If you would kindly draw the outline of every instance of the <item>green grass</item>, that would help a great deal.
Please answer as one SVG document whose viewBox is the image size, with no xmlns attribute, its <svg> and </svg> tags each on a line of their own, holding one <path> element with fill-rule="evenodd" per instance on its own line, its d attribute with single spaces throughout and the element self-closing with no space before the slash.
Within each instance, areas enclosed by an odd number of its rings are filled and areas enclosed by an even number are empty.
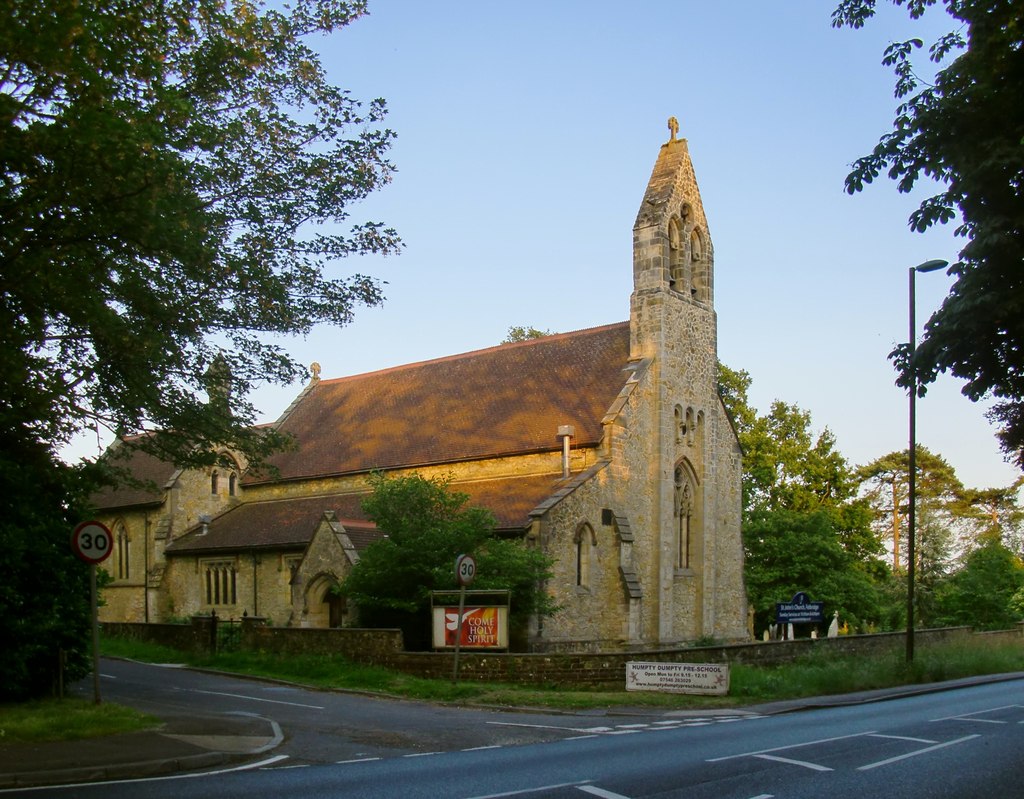
<svg viewBox="0 0 1024 799">
<path fill-rule="evenodd" d="M 132 709 L 114 704 L 99 704 L 76 698 L 68 698 L 61 700 L 40 700 L 18 704 L 0 705 L 0 746 L 21 743 L 35 743 L 49 741 L 76 740 L 147 729 L 159 726 L 160 720 Z"/>
<path fill-rule="evenodd" d="M 919 647 L 913 664 L 908 667 L 902 655 L 842 657 L 823 651 L 789 664 L 767 667 L 734 664 L 731 669 L 731 688 L 729 696 L 700 696 L 594 689 L 568 689 L 549 686 L 523 686 L 462 680 L 455 686 L 450 680 L 427 680 L 376 667 L 354 664 L 339 656 L 278 656 L 252 652 L 223 653 L 216 656 L 188 655 L 169 648 L 105 637 L 101 648 L 106 655 L 153 662 L 173 662 L 255 676 L 273 678 L 326 689 L 359 690 L 421 700 L 506 706 L 523 706 L 559 709 L 588 709 L 624 706 L 662 708 L 702 708 L 733 707 L 794 698 L 845 693 L 1003 672 L 1024 671 L 1024 643 L 997 644 L 975 641 L 963 646 Z"/>
</svg>

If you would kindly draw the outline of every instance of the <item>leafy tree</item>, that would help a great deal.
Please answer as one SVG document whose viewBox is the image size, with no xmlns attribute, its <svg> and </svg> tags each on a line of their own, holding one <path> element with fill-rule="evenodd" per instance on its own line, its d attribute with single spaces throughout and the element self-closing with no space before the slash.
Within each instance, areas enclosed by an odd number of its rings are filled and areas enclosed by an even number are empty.
<svg viewBox="0 0 1024 799">
<path fill-rule="evenodd" d="M 1024 587 L 1024 564 L 994 536 L 967 555 L 963 567 L 949 578 L 939 599 L 939 606 L 945 623 L 955 625 L 968 625 L 980 629 L 1006 629 L 1021 619 L 1020 610 L 1014 599 Z"/>
<path fill-rule="evenodd" d="M 84 677 L 90 670 L 89 567 L 73 555 L 70 544 L 71 531 L 83 519 L 82 500 L 87 486 L 80 482 L 81 470 L 54 461 L 44 446 L 18 431 L 0 430 L 0 526 L 0 569 L 5 577 L 0 582 L 0 636 L 5 652 L 0 661 L 0 701 L 20 700 L 54 693 L 62 651 L 66 660 L 65 681 L 70 682 Z"/>
<path fill-rule="evenodd" d="M 467 505 L 468 496 L 450 489 L 450 480 L 416 475 L 393 477 L 377 474 L 371 478 L 373 492 L 363 503 L 364 510 L 386 536 L 366 548 L 340 590 L 358 605 L 361 624 L 402 627 L 409 648 L 429 648 L 430 591 L 455 589 L 454 566 L 458 554 L 473 554 L 478 566 L 474 589 L 500 588 L 512 591 L 511 625 L 521 630 L 533 614 L 548 615 L 555 611 L 549 596 L 539 588 L 542 581 L 550 576 L 550 561 L 541 551 L 517 541 L 499 538 L 493 534 L 494 519 L 488 510 Z"/>
<path fill-rule="evenodd" d="M 949 573 L 949 567 L 953 553 L 953 536 L 946 515 L 926 504 L 920 507 L 915 518 L 915 558 L 917 565 L 915 572 L 915 603 L 917 624 L 924 627 L 940 626 L 942 622 L 939 600 Z M 902 586 L 907 585 L 901 576 L 900 581 Z"/>
<path fill-rule="evenodd" d="M 929 319 L 912 365 L 908 363 L 909 345 L 898 347 L 891 355 L 901 372 L 900 385 L 911 386 L 911 365 L 926 384 L 945 371 L 967 381 L 963 391 L 970 399 L 996 398 L 989 415 L 1001 428 L 998 434 L 1003 451 L 1024 468 L 1024 270 L 1024 190 L 1024 25 L 1018 0 L 943 0 L 955 28 L 929 46 L 929 59 L 942 67 L 930 85 L 917 76 L 911 56 L 924 45 L 920 38 L 894 43 L 887 48 L 882 62 L 895 68 L 898 105 L 892 131 L 883 136 L 870 154 L 857 160 L 846 180 L 847 191 L 854 194 L 885 171 L 903 193 L 912 190 L 923 176 L 938 183 L 940 192 L 924 200 L 909 218 L 911 228 L 918 231 L 961 217 L 956 233 L 967 240 L 950 272 L 957 277 L 940 309 Z M 833 25 L 860 28 L 875 12 L 876 0 L 842 0 L 833 14 Z M 936 0 L 892 0 L 919 19 Z"/>
<path fill-rule="evenodd" d="M 748 598 L 755 610 L 755 629 L 762 630 L 775 619 L 775 603 L 789 600 L 798 590 L 826 603 L 826 613 L 839 611 L 840 617 L 856 626 L 866 627 L 883 621 L 884 605 L 872 577 L 857 564 L 853 556 L 842 547 L 833 525 L 831 516 L 827 511 L 801 512 L 785 509 L 752 511 L 744 524 L 745 576 Z"/>
<path fill-rule="evenodd" d="M 270 431 L 251 428 L 256 411 L 244 398 L 251 386 L 264 381 L 287 383 L 305 372 L 272 336 L 308 332 L 316 323 L 347 324 L 356 305 L 381 302 L 380 285 L 368 276 L 337 276 L 331 262 L 350 254 L 397 251 L 395 232 L 371 222 L 344 228 L 352 204 L 388 181 L 393 169 L 384 157 L 394 133 L 374 128 L 386 111 L 381 99 L 365 107 L 330 82 L 307 40 L 343 27 L 365 12 L 364 1 L 300 0 L 286 6 L 224 0 L 14 0 L 0 9 L 0 219 L 0 337 L 0 428 L 25 430 L 52 449 L 92 426 L 127 432 L 156 428 L 160 434 L 135 438 L 134 443 L 182 466 L 211 462 L 215 448 L 229 445 L 254 462 L 283 443 Z M 210 366 L 214 366 L 235 404 L 206 402 Z"/>
<path fill-rule="evenodd" d="M 748 393 L 751 382 L 748 372 L 732 370 L 719 364 L 719 392 L 736 428 L 744 454 L 744 506 L 747 510 L 783 508 L 794 510 L 811 511 L 825 506 L 836 505 L 855 496 L 856 484 L 848 463 L 836 449 L 834 435 L 827 429 L 814 436 L 810 414 L 795 405 L 776 400 L 766 415 L 762 416 L 749 404 Z"/>
<path fill-rule="evenodd" d="M 831 526 L 843 547 L 849 552 L 860 567 L 880 575 L 885 568 L 876 557 L 883 551 L 879 539 L 870 527 L 871 513 L 865 502 L 856 497 L 858 483 L 848 462 L 836 449 L 834 436 L 827 428 L 815 437 L 810 414 L 794 405 L 775 400 L 767 416 L 760 416 L 747 400 L 751 379 L 747 372 L 733 370 L 719 363 L 719 393 L 736 428 L 743 452 L 743 478 L 744 520 L 759 511 L 788 510 L 808 513 L 827 512 L 831 519 Z"/>
<path fill-rule="evenodd" d="M 858 484 L 852 469 L 836 448 L 834 436 L 827 429 L 814 436 L 810 414 L 793 405 L 775 400 L 768 414 L 762 417 L 749 403 L 750 375 L 719 363 L 719 393 L 737 431 L 743 451 L 743 533 L 746 549 L 745 576 L 749 600 L 755 605 L 756 623 L 762 627 L 774 619 L 775 603 L 789 599 L 797 590 L 809 592 L 855 623 L 890 625 L 889 614 L 877 586 L 884 583 L 889 573 L 878 557 L 883 551 L 880 540 L 871 527 L 872 514 L 867 502 L 856 496 Z"/>
<path fill-rule="evenodd" d="M 974 542 L 994 536 L 1000 537 L 1006 547 L 1019 556 L 1024 556 L 1024 509 L 1021 505 L 1019 497 L 1024 478 L 1020 478 L 1009 486 L 1001 488 L 975 489 L 965 489 L 959 513 L 962 526 L 966 528 L 965 537 L 968 542 Z"/>
<path fill-rule="evenodd" d="M 864 489 L 864 496 L 874 509 L 874 523 L 879 536 L 892 542 L 892 565 L 894 573 L 901 571 L 906 565 L 905 540 L 905 522 L 908 506 L 909 480 L 909 460 L 907 451 L 889 453 L 858 469 L 857 476 Z M 916 547 L 918 568 L 925 570 L 942 567 L 945 563 L 925 564 L 926 557 L 948 551 L 948 540 L 951 535 L 951 514 L 961 500 L 964 490 L 952 467 L 943 458 L 918 445 L 915 459 L 917 468 L 915 490 L 918 512 L 930 512 L 933 536 L 939 537 L 938 525 L 944 525 L 946 545 Z"/>
<path fill-rule="evenodd" d="M 385 111 L 383 101 L 361 104 L 328 81 L 308 38 L 343 27 L 366 11 L 364 2 L 302 0 L 270 10 L 247 0 L 14 0 L 0 5 L 0 356 L 0 493 L 10 508 L 2 521 L 6 572 L 1 610 L 6 658 L 4 692 L 35 693 L 49 680 L 58 646 L 69 652 L 74 675 L 89 631 L 80 623 L 88 607 L 82 584 L 83 565 L 69 561 L 68 534 L 83 515 L 77 504 L 79 471 L 65 468 L 53 453 L 87 427 L 122 432 L 157 430 L 132 442 L 179 466 L 210 464 L 218 447 L 231 447 L 253 464 L 284 442 L 275 432 L 251 427 L 256 411 L 243 397 L 255 382 L 289 382 L 304 371 L 272 337 L 307 332 L 317 323 L 346 324 L 357 305 L 381 302 L 380 286 L 366 276 L 339 277 L 331 262 L 348 254 L 396 251 L 397 235 L 375 222 L 343 227 L 351 205 L 388 181 L 393 168 L 384 158 L 394 133 L 376 128 Z"/>
<path fill-rule="evenodd" d="M 551 330 L 540 330 L 531 326 L 527 327 L 521 326 L 510 326 L 506 338 L 500 343 L 504 344 L 520 342 L 545 337 L 553 334 Z"/>
</svg>

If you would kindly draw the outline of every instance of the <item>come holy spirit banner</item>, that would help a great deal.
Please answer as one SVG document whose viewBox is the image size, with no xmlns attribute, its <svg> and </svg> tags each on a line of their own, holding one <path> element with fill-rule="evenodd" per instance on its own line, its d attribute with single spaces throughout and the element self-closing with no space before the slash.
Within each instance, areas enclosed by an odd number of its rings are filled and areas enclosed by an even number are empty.
<svg viewBox="0 0 1024 799">
<path fill-rule="evenodd" d="M 491 607 L 469 606 L 464 608 L 459 648 L 464 649 L 508 649 L 508 607 Z M 458 606 L 435 606 L 433 610 L 432 628 L 433 648 L 455 648 L 458 629 Z"/>
</svg>

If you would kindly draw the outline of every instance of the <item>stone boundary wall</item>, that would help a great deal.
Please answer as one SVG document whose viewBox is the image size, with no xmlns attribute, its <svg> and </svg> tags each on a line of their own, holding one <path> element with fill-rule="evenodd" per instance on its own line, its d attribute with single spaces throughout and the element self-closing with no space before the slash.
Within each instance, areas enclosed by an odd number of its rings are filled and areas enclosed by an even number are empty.
<svg viewBox="0 0 1024 799">
<path fill-rule="evenodd" d="M 317 628 L 270 627 L 242 623 L 242 648 L 277 654 L 310 654 L 341 655 L 355 662 L 379 665 L 403 654 L 403 637 L 400 629 Z"/>
<path fill-rule="evenodd" d="M 626 663 L 630 661 L 739 663 L 755 665 L 777 665 L 817 651 L 831 651 L 844 654 L 897 654 L 905 650 L 906 636 L 903 632 L 785 641 L 757 642 L 707 647 L 625 652 L 544 654 L 460 652 L 459 677 L 464 680 L 559 686 L 615 687 L 624 686 Z M 318 654 L 341 655 L 357 663 L 381 666 L 424 678 L 449 679 L 453 669 L 451 652 L 402 652 L 402 635 L 399 630 L 282 628 L 264 626 L 264 619 L 250 617 L 242 621 L 241 648 L 278 654 Z M 159 643 L 188 651 L 206 651 L 210 640 L 208 617 L 195 617 L 191 624 L 103 623 L 105 634 Z M 1011 630 L 975 633 L 967 627 L 916 630 L 915 639 L 917 646 L 974 641 L 981 643 L 1019 642 L 1024 646 L 1024 621 Z"/>
<path fill-rule="evenodd" d="M 204 652 L 209 649 L 210 635 L 206 625 L 175 623 L 101 622 L 100 627 L 104 634 L 113 637 L 162 645 L 187 652 Z"/>
</svg>

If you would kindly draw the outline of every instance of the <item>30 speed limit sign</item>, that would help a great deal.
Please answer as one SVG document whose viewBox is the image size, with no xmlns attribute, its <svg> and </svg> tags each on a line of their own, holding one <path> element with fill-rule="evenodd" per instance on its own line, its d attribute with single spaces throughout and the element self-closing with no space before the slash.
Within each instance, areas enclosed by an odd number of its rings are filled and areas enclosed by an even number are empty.
<svg viewBox="0 0 1024 799">
<path fill-rule="evenodd" d="M 473 582 L 476 572 L 476 564 L 475 560 L 471 555 L 463 554 L 458 557 L 456 561 L 456 577 L 457 581 L 460 586 L 467 586 Z"/>
<path fill-rule="evenodd" d="M 74 553 L 82 560 L 91 564 L 101 563 L 111 555 L 113 547 L 113 538 L 109 529 L 100 522 L 88 521 L 80 524 L 73 530 L 71 542 Z"/>
</svg>

